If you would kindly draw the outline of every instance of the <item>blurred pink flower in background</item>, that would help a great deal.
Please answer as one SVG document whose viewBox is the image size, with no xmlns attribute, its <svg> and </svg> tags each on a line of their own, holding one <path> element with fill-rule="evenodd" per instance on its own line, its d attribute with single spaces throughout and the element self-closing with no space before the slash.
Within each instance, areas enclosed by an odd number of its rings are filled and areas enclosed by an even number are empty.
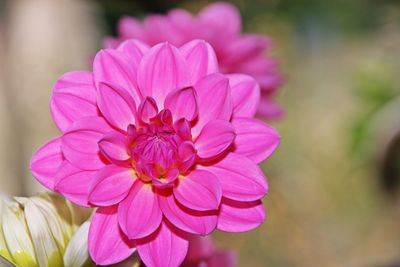
<svg viewBox="0 0 400 267">
<path fill-rule="evenodd" d="M 265 220 L 265 212 L 261 199 L 267 192 L 267 181 L 258 164 L 273 153 L 279 142 L 278 133 L 266 124 L 253 118 L 260 98 L 258 84 L 249 76 L 241 74 L 224 75 L 219 73 L 215 53 L 209 44 L 201 40 L 194 40 L 178 48 L 168 43 L 160 43 L 150 48 L 139 40 L 127 40 L 116 49 L 101 50 L 95 57 L 92 72 L 75 71 L 65 74 L 56 83 L 51 100 L 51 113 L 62 135 L 42 147 L 32 158 L 31 171 L 38 181 L 48 188 L 60 193 L 73 202 L 83 206 L 99 207 L 92 219 L 88 242 L 90 254 L 95 262 L 102 265 L 115 263 L 129 257 L 136 249 L 146 266 L 179 266 L 187 254 L 189 234 L 206 235 L 217 229 L 229 232 L 241 232 L 254 229 Z"/>
<path fill-rule="evenodd" d="M 207 236 L 203 237 L 199 236 L 192 236 L 189 240 L 189 247 L 187 256 L 184 261 L 182 267 L 237 267 L 237 259 L 236 255 L 232 251 L 224 250 L 217 249 L 211 237 Z"/>
<path fill-rule="evenodd" d="M 122 17 L 119 22 L 118 29 L 118 37 L 107 37 L 104 41 L 104 48 L 115 48 L 123 41 L 132 38 L 141 40 L 151 46 L 160 42 L 167 41 L 179 47 L 192 39 L 204 39 L 212 45 L 216 53 L 222 73 L 244 73 L 250 75 L 259 82 L 261 90 L 261 96 L 258 114 L 262 117 L 269 119 L 279 119 L 284 111 L 272 99 L 284 80 L 280 72 L 278 61 L 266 55 L 272 45 L 271 40 L 263 35 L 242 33 L 241 16 L 236 7 L 228 3 L 220 2 L 208 5 L 195 16 L 182 9 L 173 9 L 166 15 L 149 15 L 142 22 L 132 17 Z"/>
</svg>

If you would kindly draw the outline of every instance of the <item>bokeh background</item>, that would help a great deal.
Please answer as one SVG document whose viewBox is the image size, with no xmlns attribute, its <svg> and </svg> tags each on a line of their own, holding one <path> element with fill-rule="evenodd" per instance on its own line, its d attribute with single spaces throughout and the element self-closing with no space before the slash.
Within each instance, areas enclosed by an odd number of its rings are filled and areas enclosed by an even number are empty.
<svg viewBox="0 0 400 267">
<path fill-rule="evenodd" d="M 276 44 L 272 52 L 280 61 L 287 81 L 278 95 L 278 101 L 286 110 L 285 119 L 270 123 L 281 131 L 282 143 L 276 154 L 262 165 L 269 178 L 270 192 L 265 200 L 269 217 L 262 227 L 249 233 L 237 234 L 215 233 L 219 245 L 237 251 L 241 266 L 258 267 L 343 267 L 379 267 L 400 266 L 400 16 L 400 1 L 391 0 L 239 0 L 233 1 L 242 12 L 245 30 L 270 35 Z M 182 7 L 195 12 L 211 1 L 202 1 L 64 0 L 0 0 L 0 191 L 15 195 L 30 195 L 43 189 L 30 176 L 28 165 L 31 155 L 43 143 L 57 134 L 48 109 L 48 103 L 52 87 L 58 76 L 70 70 L 88 69 L 91 57 L 101 46 L 101 39 L 106 35 L 115 34 L 115 23 L 121 15 L 145 16 L 148 12 L 163 12 L 174 7 Z"/>
</svg>

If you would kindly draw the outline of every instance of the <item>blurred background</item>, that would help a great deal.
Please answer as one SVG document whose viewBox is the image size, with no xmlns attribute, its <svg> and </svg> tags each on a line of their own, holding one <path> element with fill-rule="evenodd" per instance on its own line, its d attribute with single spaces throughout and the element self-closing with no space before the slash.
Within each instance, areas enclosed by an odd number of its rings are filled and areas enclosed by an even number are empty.
<svg viewBox="0 0 400 267">
<path fill-rule="evenodd" d="M 400 1 L 391 0 L 249 0 L 233 1 L 242 12 L 245 30 L 270 35 L 275 43 L 273 53 L 280 61 L 287 81 L 278 96 L 278 101 L 286 110 L 285 119 L 270 123 L 281 131 L 282 142 L 278 152 L 263 165 L 270 182 L 270 192 L 265 201 L 269 218 L 262 227 L 249 233 L 237 234 L 215 233 L 219 245 L 237 251 L 240 258 L 240 266 L 259 267 L 324 267 L 379 267 L 400 266 Z M 121 14 L 142 17 L 151 12 L 164 12 L 170 8 L 182 7 L 195 12 L 211 1 L 199 1 L 67 0 L 0 0 L 0 191 L 15 195 L 30 195 L 42 189 L 29 174 L 29 160 L 35 150 L 58 133 L 51 119 L 48 104 L 52 87 L 58 76 L 67 71 L 89 68 L 90 59 L 100 47 L 103 36 L 115 34 L 116 23 Z"/>
</svg>

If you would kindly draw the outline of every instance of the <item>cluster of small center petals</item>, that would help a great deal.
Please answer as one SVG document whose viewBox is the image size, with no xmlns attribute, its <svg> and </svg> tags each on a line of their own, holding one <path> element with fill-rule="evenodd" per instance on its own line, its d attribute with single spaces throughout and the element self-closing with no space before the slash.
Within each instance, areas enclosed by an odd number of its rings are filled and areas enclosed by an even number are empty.
<svg viewBox="0 0 400 267">
<path fill-rule="evenodd" d="M 155 102 L 152 98 L 148 98 L 141 105 L 141 110 L 148 108 L 147 105 L 151 105 L 152 113 L 139 113 L 140 121 L 138 125 L 129 125 L 127 131 L 129 151 L 131 159 L 131 164 L 140 179 L 144 182 L 152 183 L 153 186 L 162 188 L 167 187 L 171 187 L 180 174 L 184 175 L 194 163 L 196 157 L 194 147 L 191 138 L 189 122 L 183 118 L 174 123 L 172 117 L 171 111 L 167 109 L 158 112 Z"/>
</svg>

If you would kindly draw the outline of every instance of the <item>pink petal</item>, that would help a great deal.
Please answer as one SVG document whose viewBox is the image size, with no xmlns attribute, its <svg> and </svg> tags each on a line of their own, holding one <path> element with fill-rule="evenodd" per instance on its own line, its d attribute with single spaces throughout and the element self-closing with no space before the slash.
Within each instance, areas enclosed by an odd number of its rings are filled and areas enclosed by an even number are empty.
<svg viewBox="0 0 400 267">
<path fill-rule="evenodd" d="M 285 112 L 284 111 L 279 105 L 273 102 L 269 99 L 265 97 L 266 98 L 263 97 L 260 102 L 258 113 L 261 116 L 268 119 L 269 120 L 277 120 L 281 119 L 284 115 Z"/>
<path fill-rule="evenodd" d="M 136 239 L 145 237 L 153 233 L 160 225 L 162 218 L 162 213 L 160 209 L 156 195 L 152 190 L 152 187 L 147 184 L 145 184 L 138 179 L 134 184 L 127 197 L 120 204 L 118 210 L 118 218 L 121 228 L 130 239 Z"/>
<path fill-rule="evenodd" d="M 233 107 L 232 104 L 231 91 L 229 85 L 229 80 L 224 76 L 220 74 L 212 74 L 203 78 L 197 82 L 194 86 L 197 94 L 197 99 L 198 107 L 199 111 L 198 120 L 192 131 L 194 138 L 199 134 L 205 124 L 212 120 L 216 119 L 220 119 L 229 120 L 231 116 Z"/>
<path fill-rule="evenodd" d="M 30 165 L 30 169 L 33 175 L 42 185 L 51 190 L 54 190 L 55 179 L 55 175 L 58 169 L 62 163 L 64 159 L 61 150 L 61 138 L 56 138 L 45 145 L 35 152 L 31 160 Z"/>
<path fill-rule="evenodd" d="M 260 97 L 260 90 L 259 86 L 255 80 L 251 77 L 247 75 L 239 74 L 226 75 L 228 76 L 232 94 L 233 104 L 233 117 L 254 117 L 257 111 L 259 105 Z"/>
<path fill-rule="evenodd" d="M 157 105 L 154 99 L 150 97 L 146 97 L 144 101 L 140 104 L 139 109 L 139 116 L 142 121 L 147 123 L 149 122 L 151 118 L 155 117 L 158 113 L 158 110 Z"/>
<path fill-rule="evenodd" d="M 183 118 L 191 122 L 196 117 L 198 113 L 198 109 L 196 97 L 196 93 L 193 87 L 186 87 L 186 88 L 174 90 L 168 94 L 165 100 L 164 107 L 170 110 L 173 116 L 175 121 L 179 120 L 179 119 Z"/>
<path fill-rule="evenodd" d="M 110 124 L 124 131 L 128 130 L 127 129 L 128 125 L 135 124 L 136 120 L 135 118 L 136 114 L 136 106 L 134 101 L 130 95 L 124 90 L 115 85 L 111 85 L 103 83 L 100 83 L 98 87 L 98 94 L 97 96 L 98 106 L 103 115 L 107 120 Z"/>
<path fill-rule="evenodd" d="M 226 150 L 230 146 L 234 140 L 236 135 L 235 133 L 235 129 L 231 123 L 227 121 L 221 120 L 214 120 L 207 123 L 203 128 L 199 135 L 195 141 L 195 147 L 197 151 L 198 156 L 202 158 L 211 158 L 216 156 L 220 154 Z"/>
<path fill-rule="evenodd" d="M 258 165 L 246 157 L 235 153 L 229 153 L 224 159 L 212 165 L 201 167 L 201 168 L 210 172 L 217 176 L 221 184 L 223 196 L 234 200 L 243 201 L 251 201 L 260 199 L 267 193 L 268 187 L 266 178 Z"/>
<path fill-rule="evenodd" d="M 194 84 L 203 77 L 209 74 L 218 72 L 218 64 L 216 56 L 214 51 L 210 44 L 209 44 L 203 40 L 193 40 L 181 47 L 180 50 L 188 63 L 191 73 L 191 78 L 192 84 Z"/>
<path fill-rule="evenodd" d="M 185 263 L 189 264 L 201 261 L 210 258 L 216 253 L 216 249 L 215 245 L 211 236 L 203 236 L 193 235 L 189 237 L 189 247 L 187 255 L 185 259 Z M 220 265 L 221 267 L 225 267 L 225 265 Z"/>
<path fill-rule="evenodd" d="M 251 202 L 241 202 L 225 199 L 223 198 L 218 219 L 218 229 L 223 231 L 230 232 L 242 232 L 249 231 L 254 229 L 263 223 L 265 219 L 265 209 L 261 201 L 259 200 Z"/>
<path fill-rule="evenodd" d="M 200 11 L 198 17 L 203 23 L 209 27 L 213 28 L 215 32 L 219 33 L 222 35 L 227 34 L 225 35 L 230 35 L 239 34 L 241 30 L 241 20 L 240 13 L 234 5 L 228 3 L 222 2 L 218 2 L 216 3 L 210 4 L 204 8 Z"/>
<path fill-rule="evenodd" d="M 140 63 L 138 70 L 138 84 L 143 96 L 150 96 L 154 98 L 160 110 L 161 108 L 166 96 L 170 92 L 178 88 L 183 88 L 190 85 L 190 75 L 188 66 L 183 56 L 177 48 L 167 43 L 162 43 L 151 48 L 149 52 L 145 55 Z"/>
<path fill-rule="evenodd" d="M 174 225 L 183 231 L 195 234 L 205 235 L 210 233 L 216 228 L 217 222 L 217 211 L 211 211 L 203 212 L 191 210 L 183 206 L 177 202 L 172 194 L 167 195 L 163 195 L 159 194 L 159 203 L 165 217 Z"/>
<path fill-rule="evenodd" d="M 107 265 L 117 263 L 127 258 L 136 250 L 120 229 L 118 225 L 117 210 L 116 206 L 98 208 L 91 221 L 88 237 L 88 246 L 90 255 L 96 264 Z"/>
<path fill-rule="evenodd" d="M 142 42 L 138 40 L 134 39 L 130 39 L 125 41 L 118 46 L 117 50 L 122 52 L 126 57 L 128 59 L 129 63 L 135 65 L 133 66 L 138 66 L 143 57 L 144 54 L 150 49 L 149 46 Z"/>
<path fill-rule="evenodd" d="M 97 170 L 101 168 L 105 165 L 104 161 L 101 157 L 99 149 L 98 143 L 103 137 L 105 133 L 112 131 L 112 128 L 100 117 L 88 117 L 75 122 L 71 126 L 62 137 L 62 150 L 66 159 L 76 167 L 85 170 Z"/>
<path fill-rule="evenodd" d="M 179 184 L 173 189 L 174 194 L 177 200 L 183 205 L 188 208 L 195 210 L 202 211 L 213 210 L 218 209 L 221 199 L 222 194 L 220 185 L 217 177 L 211 173 L 206 171 L 200 170 L 193 170 L 189 175 L 184 177 L 179 180 Z"/>
<path fill-rule="evenodd" d="M 120 42 L 119 38 L 109 37 L 105 37 L 102 41 L 102 47 L 108 49 L 113 49 L 117 48 L 120 43 Z"/>
<path fill-rule="evenodd" d="M 121 17 L 118 23 L 118 35 L 123 38 L 126 39 L 134 38 L 137 39 L 141 39 L 144 33 L 143 30 L 142 23 L 133 17 L 126 16 L 122 16 L 124 17 Z"/>
<path fill-rule="evenodd" d="M 237 136 L 234 143 L 235 147 L 234 152 L 245 156 L 257 163 L 258 163 L 269 157 L 275 150 L 278 146 L 280 141 L 280 137 L 277 131 L 273 128 L 269 126 L 261 121 L 255 119 L 247 118 L 236 118 L 232 120 L 232 123 L 235 128 Z"/>
<path fill-rule="evenodd" d="M 93 178 L 93 181 L 90 190 L 89 198 L 89 202 L 95 205 L 100 206 L 108 206 L 116 204 L 122 201 L 128 194 L 130 189 L 137 178 L 134 172 L 131 168 L 126 168 L 120 167 L 113 165 L 107 165 L 96 173 Z"/>
<path fill-rule="evenodd" d="M 159 229 L 155 234 L 148 238 L 147 238 L 137 245 L 138 252 L 142 261 L 149 267 L 173 267 L 180 266 L 184 259 L 187 253 L 188 247 L 188 241 L 176 230 L 166 223 L 162 223 Z"/>
<path fill-rule="evenodd" d="M 209 258 L 208 263 L 208 267 L 222 267 L 220 266 L 229 267 L 237 267 L 238 265 L 238 260 L 236 254 L 230 251 L 218 251 L 212 255 L 213 256 Z"/>
<path fill-rule="evenodd" d="M 75 121 L 80 119 L 80 118 L 99 115 L 96 104 L 96 92 L 94 86 L 92 74 L 91 72 L 77 71 L 75 72 L 70 72 L 65 74 L 59 78 L 54 87 L 50 105 L 51 113 L 55 122 L 60 130 L 64 131 Z"/>
<path fill-rule="evenodd" d="M 94 177 L 95 171 L 85 171 L 75 167 L 68 162 L 69 161 L 64 161 L 60 168 L 58 170 L 56 176 L 56 180 L 55 191 L 60 193 L 69 200 L 74 203 L 81 206 L 89 207 L 88 201 L 89 189 Z"/>
<path fill-rule="evenodd" d="M 137 74 L 137 70 L 138 66 L 134 64 L 134 60 L 133 62 L 129 61 L 129 57 L 128 57 L 122 52 L 117 50 L 111 49 L 105 49 L 98 52 L 94 60 L 93 65 L 93 74 L 96 88 L 99 88 L 100 83 L 105 83 L 115 85 L 127 91 L 132 97 L 135 103 L 140 103 L 142 97 L 140 92 L 137 88 L 137 84 L 136 80 Z"/>
<path fill-rule="evenodd" d="M 115 131 L 105 134 L 103 138 L 98 143 L 100 151 L 106 156 L 109 160 L 118 165 L 125 163 L 125 162 L 131 158 L 127 151 L 128 147 L 127 141 L 127 137 L 120 133 Z"/>
</svg>

